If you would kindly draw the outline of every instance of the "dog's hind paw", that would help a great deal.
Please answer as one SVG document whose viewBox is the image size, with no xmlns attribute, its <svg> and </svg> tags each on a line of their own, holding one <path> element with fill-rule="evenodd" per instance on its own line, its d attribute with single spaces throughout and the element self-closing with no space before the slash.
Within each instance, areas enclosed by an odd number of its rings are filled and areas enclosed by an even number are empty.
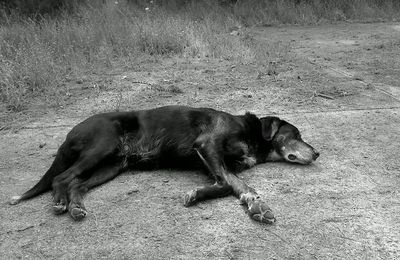
<svg viewBox="0 0 400 260">
<path fill-rule="evenodd" d="M 193 190 L 191 191 L 186 194 L 185 193 L 184 200 L 184 206 L 187 207 L 194 205 L 196 202 L 197 190 Z"/>
<path fill-rule="evenodd" d="M 69 208 L 69 212 L 72 218 L 76 221 L 81 220 L 86 217 L 87 213 L 87 211 L 81 208 L 77 207 L 74 208 L 70 209 Z"/>
<path fill-rule="evenodd" d="M 15 205 L 19 203 L 21 199 L 21 196 L 14 196 L 10 199 L 9 204 L 11 205 Z"/>
<path fill-rule="evenodd" d="M 54 205 L 53 206 L 53 212 L 57 215 L 65 213 L 67 211 L 67 207 L 65 203 L 61 202 L 59 202 Z"/>
<path fill-rule="evenodd" d="M 269 207 L 265 202 L 258 198 L 248 203 L 248 213 L 250 217 L 257 221 L 269 224 L 275 223 L 276 219 L 273 214 L 271 209 Z"/>
</svg>

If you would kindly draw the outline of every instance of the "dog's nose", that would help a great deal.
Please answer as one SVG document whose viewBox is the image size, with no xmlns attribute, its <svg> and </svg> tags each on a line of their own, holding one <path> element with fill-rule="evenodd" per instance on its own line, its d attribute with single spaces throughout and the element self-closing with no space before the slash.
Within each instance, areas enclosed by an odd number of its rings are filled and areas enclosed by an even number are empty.
<svg viewBox="0 0 400 260">
<path fill-rule="evenodd" d="M 313 159 L 315 160 L 319 157 L 320 153 L 319 152 L 314 150 Z"/>
</svg>

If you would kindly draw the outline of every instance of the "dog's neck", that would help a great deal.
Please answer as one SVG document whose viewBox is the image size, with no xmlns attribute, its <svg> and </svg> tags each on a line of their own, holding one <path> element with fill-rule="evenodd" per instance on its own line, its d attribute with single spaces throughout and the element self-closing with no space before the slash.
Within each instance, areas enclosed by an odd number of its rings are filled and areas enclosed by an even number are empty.
<svg viewBox="0 0 400 260">
<path fill-rule="evenodd" d="M 251 113 L 247 113 L 242 117 L 249 136 L 248 140 L 252 140 L 248 145 L 252 146 L 252 150 L 254 151 L 256 156 L 257 164 L 262 163 L 269 161 L 274 161 L 279 159 L 279 155 L 274 151 L 272 141 L 265 140 L 262 134 L 262 124 L 260 119 L 255 115 Z"/>
</svg>

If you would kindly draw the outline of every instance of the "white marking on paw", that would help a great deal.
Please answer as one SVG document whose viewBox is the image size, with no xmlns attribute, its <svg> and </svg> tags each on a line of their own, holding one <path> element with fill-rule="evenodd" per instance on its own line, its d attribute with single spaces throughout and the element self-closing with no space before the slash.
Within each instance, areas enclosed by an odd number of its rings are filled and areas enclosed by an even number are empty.
<svg viewBox="0 0 400 260">
<path fill-rule="evenodd" d="M 10 201 L 9 203 L 12 205 L 14 205 L 18 203 L 20 201 L 21 197 L 22 196 L 13 196 Z"/>
</svg>

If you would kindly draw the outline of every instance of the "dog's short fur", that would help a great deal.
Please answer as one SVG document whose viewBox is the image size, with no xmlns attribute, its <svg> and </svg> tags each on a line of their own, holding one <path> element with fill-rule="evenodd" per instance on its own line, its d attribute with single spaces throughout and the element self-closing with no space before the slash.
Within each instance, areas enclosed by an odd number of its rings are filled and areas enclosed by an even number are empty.
<svg viewBox="0 0 400 260">
<path fill-rule="evenodd" d="M 187 193 L 184 200 L 185 207 L 200 201 L 224 196 L 234 193 L 247 208 L 250 216 L 259 221 L 273 223 L 275 219 L 269 207 L 260 199 L 255 190 L 247 186 L 235 173 L 265 161 L 283 160 L 307 165 L 318 157 L 318 152 L 302 140 L 298 129 L 287 122 L 276 117 L 266 117 L 258 118 L 249 112 L 239 117 L 223 112 L 207 108 L 193 108 L 182 106 L 168 106 L 154 109 L 128 112 L 118 112 L 98 114 L 87 119 L 73 128 L 60 148 L 51 167 L 34 187 L 20 196 L 13 197 L 10 203 L 14 204 L 33 197 L 52 189 L 54 198 L 54 211 L 58 214 L 68 211 L 74 220 L 78 220 L 86 217 L 86 210 L 83 203 L 83 197 L 90 188 L 109 181 L 123 171 L 134 168 L 187 167 L 192 168 L 203 165 L 215 181 L 214 185 L 202 187 Z"/>
</svg>

